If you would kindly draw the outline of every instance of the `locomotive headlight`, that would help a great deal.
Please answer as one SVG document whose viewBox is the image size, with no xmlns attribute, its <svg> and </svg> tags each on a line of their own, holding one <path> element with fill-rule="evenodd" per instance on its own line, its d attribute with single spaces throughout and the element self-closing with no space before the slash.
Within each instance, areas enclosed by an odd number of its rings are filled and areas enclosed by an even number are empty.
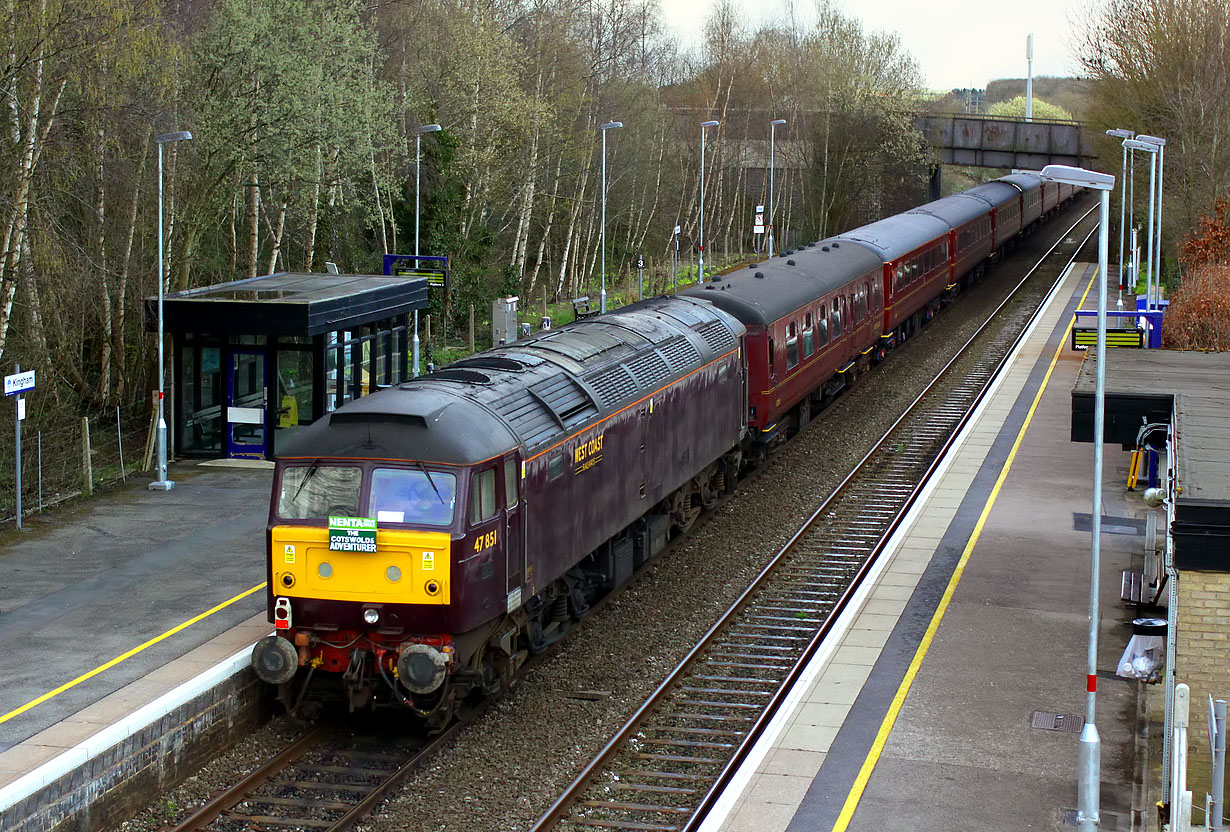
<svg viewBox="0 0 1230 832">
<path fill-rule="evenodd" d="M 379 620 L 379 612 L 375 609 L 366 609 L 363 614 L 364 621 L 369 624 L 376 624 Z"/>
</svg>

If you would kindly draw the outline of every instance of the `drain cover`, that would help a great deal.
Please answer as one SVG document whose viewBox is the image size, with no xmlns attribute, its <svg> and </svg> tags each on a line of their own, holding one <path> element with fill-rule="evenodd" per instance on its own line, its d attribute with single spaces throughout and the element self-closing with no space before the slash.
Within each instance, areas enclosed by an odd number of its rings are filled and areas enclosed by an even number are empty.
<svg viewBox="0 0 1230 832">
<path fill-rule="evenodd" d="M 1032 718 L 1031 727 L 1046 730 L 1059 732 L 1080 733 L 1084 724 L 1083 716 L 1040 711 L 1035 711 Z"/>
</svg>

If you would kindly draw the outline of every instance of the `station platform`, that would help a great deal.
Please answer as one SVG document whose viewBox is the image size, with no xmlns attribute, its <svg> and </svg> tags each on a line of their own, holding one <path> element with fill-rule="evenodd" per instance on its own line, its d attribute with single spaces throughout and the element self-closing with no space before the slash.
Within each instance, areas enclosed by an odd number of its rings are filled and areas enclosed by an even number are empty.
<svg viewBox="0 0 1230 832">
<path fill-rule="evenodd" d="M 1073 384 L 1085 353 L 1071 350 L 1070 322 L 1079 303 L 1096 304 L 1093 264 L 1073 266 L 933 482 L 924 491 L 835 632 L 834 645 L 816 655 L 794 692 L 702 827 L 709 832 L 812 832 L 842 830 L 929 829 L 959 830 L 1076 828 L 1078 741 L 1085 711 L 1090 569 L 1093 447 L 1070 441 Z M 1096 725 L 1101 735 L 1101 827 L 1107 831 L 1140 828 L 1144 800 L 1136 785 L 1144 756 L 1137 735 L 1140 683 L 1114 676 L 1134 615 L 1120 600 L 1120 576 L 1144 547 L 1143 504 L 1124 490 L 1130 453 L 1105 447 Z"/>
<path fill-rule="evenodd" d="M 28 806 L 14 806 L 74 768 L 111 749 L 108 766 L 132 765 L 113 750 L 133 736 L 139 751 L 142 730 L 246 666 L 251 643 L 271 630 L 265 616 L 264 542 L 273 467 L 222 467 L 217 463 L 182 462 L 170 467 L 173 491 L 148 491 L 149 477 L 135 478 L 91 499 L 26 519 L 24 531 L 9 530 L 0 539 L 0 562 L 6 577 L 0 585 L 0 646 L 6 657 L 5 683 L 0 688 L 0 828 L 11 829 L 19 809 L 23 820 Z M 147 731 L 145 746 L 160 741 L 166 731 Z M 64 790 L 82 787 L 84 783 L 69 777 Z M 84 796 L 66 795 L 66 807 Z"/>
</svg>

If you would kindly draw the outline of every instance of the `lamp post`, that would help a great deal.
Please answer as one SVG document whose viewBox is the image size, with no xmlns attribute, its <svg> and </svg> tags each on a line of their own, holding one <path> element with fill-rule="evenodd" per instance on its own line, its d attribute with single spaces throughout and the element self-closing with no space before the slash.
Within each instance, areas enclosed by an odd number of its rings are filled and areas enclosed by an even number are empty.
<svg viewBox="0 0 1230 832">
<path fill-rule="evenodd" d="M 770 122 L 771 135 L 770 142 L 770 161 L 768 235 L 768 256 L 772 258 L 774 251 L 774 176 L 774 151 L 775 139 L 774 132 L 776 126 L 783 126 L 787 123 L 785 119 L 775 119 Z"/>
<path fill-rule="evenodd" d="M 698 276 L 698 284 L 704 284 L 704 220 L 705 150 L 706 128 L 719 126 L 719 121 L 715 120 L 701 122 L 701 140 L 702 138 L 700 173 L 700 200 L 699 233 Z"/>
<path fill-rule="evenodd" d="M 607 186 L 606 181 L 606 137 L 609 130 L 624 127 L 621 121 L 611 121 L 600 126 L 602 141 L 602 171 L 601 194 L 601 278 L 600 301 L 600 312 L 605 314 L 607 306 L 607 294 L 605 286 L 606 269 L 605 264 L 606 199 Z"/>
<path fill-rule="evenodd" d="M 1155 146 L 1157 150 L 1157 164 L 1158 180 L 1156 198 L 1156 236 L 1155 240 L 1156 250 L 1154 281 L 1155 294 L 1148 295 L 1149 308 L 1160 307 L 1160 275 L 1162 267 L 1161 246 L 1162 220 L 1162 198 L 1164 178 L 1164 149 L 1167 139 L 1146 135 L 1137 135 L 1136 140 Z"/>
<path fill-rule="evenodd" d="M 1158 145 L 1135 139 L 1124 140 L 1124 145 L 1131 150 L 1150 153 L 1150 186 L 1148 208 L 1148 218 L 1146 252 L 1146 310 L 1151 309 L 1152 285 L 1155 278 L 1154 265 L 1154 206 L 1156 191 L 1157 157 L 1159 149 Z"/>
<path fill-rule="evenodd" d="M 1033 50 L 1033 34 L 1028 34 L 1026 46 L 1027 70 L 1026 105 L 1025 119 L 1028 123 L 1032 121 L 1032 72 Z"/>
<path fill-rule="evenodd" d="M 1119 279 L 1117 307 L 1121 310 L 1123 305 L 1122 298 L 1124 283 L 1124 246 L 1126 215 L 1127 190 L 1121 186 L 1121 216 L 1119 242 Z M 1106 130 L 1107 135 L 1123 139 L 1131 139 L 1134 135 L 1131 130 L 1119 129 Z M 1126 180 L 1127 170 L 1127 160 L 1128 148 L 1124 145 L 1121 177 Z"/>
<path fill-rule="evenodd" d="M 168 491 L 174 487 L 174 482 L 167 479 L 167 428 L 164 409 L 165 389 L 164 328 L 164 316 L 163 312 L 165 272 L 164 260 L 163 197 L 163 144 L 192 140 L 192 134 L 186 130 L 157 135 L 154 140 L 157 145 L 158 213 L 157 229 L 158 237 L 158 373 L 158 419 L 156 432 L 157 444 L 157 479 L 148 486 L 150 490 Z"/>
<path fill-rule="evenodd" d="M 1099 595 L 1100 550 L 1103 453 L 1104 431 L 1106 308 L 1106 277 L 1108 262 L 1109 195 L 1116 179 L 1111 175 L 1068 166 L 1048 165 L 1042 171 L 1042 179 L 1101 190 L 1098 281 L 1097 360 L 1094 424 L 1094 460 L 1090 600 L 1085 723 L 1080 736 L 1080 773 L 1078 787 L 1078 823 L 1083 832 L 1096 832 L 1099 823 L 1100 741 L 1095 722 Z"/>
<path fill-rule="evenodd" d="M 415 245 L 414 249 L 415 259 L 415 269 L 419 269 L 420 241 L 420 200 L 421 138 L 424 133 L 436 132 L 442 129 L 440 124 L 430 124 L 415 128 Z M 419 377 L 420 370 L 419 309 L 415 308 L 413 318 L 412 355 L 412 369 L 413 377 Z"/>
</svg>

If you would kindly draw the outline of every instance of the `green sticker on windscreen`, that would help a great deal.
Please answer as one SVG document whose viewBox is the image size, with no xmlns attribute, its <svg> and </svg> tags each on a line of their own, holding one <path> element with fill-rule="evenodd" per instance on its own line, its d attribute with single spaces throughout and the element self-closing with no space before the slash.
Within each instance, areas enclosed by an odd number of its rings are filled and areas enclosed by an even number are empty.
<svg viewBox="0 0 1230 832">
<path fill-rule="evenodd" d="M 377 549 L 377 521 L 372 518 L 342 517 L 329 516 L 329 551 L 376 553 Z"/>
</svg>

